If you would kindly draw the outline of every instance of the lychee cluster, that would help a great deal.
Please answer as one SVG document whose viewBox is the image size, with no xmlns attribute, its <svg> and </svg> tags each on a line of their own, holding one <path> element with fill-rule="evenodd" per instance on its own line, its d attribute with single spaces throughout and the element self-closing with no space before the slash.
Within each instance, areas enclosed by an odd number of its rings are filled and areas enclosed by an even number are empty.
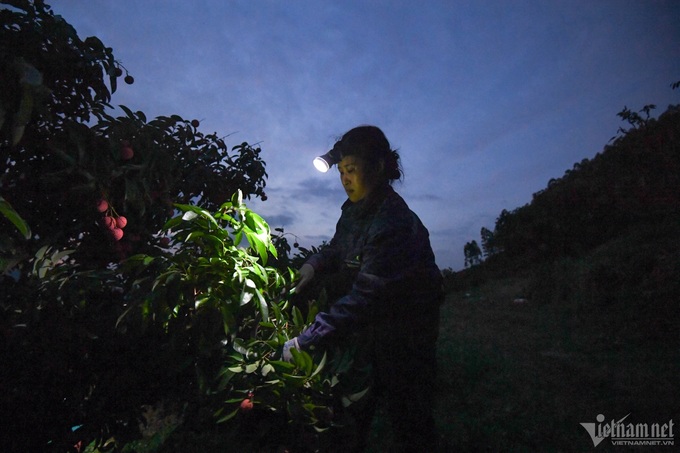
<svg viewBox="0 0 680 453">
<path fill-rule="evenodd" d="M 241 402 L 240 407 L 244 412 L 248 412 L 252 410 L 254 406 L 254 405 L 251 399 L 247 398 Z"/>
<path fill-rule="evenodd" d="M 254 393 L 252 392 L 248 392 L 248 397 L 241 401 L 240 405 L 240 409 L 244 412 L 249 412 L 253 409 L 254 405 L 253 401 Z"/>
<path fill-rule="evenodd" d="M 120 241 L 124 234 L 123 229 L 127 225 L 127 221 L 126 217 L 118 215 L 109 204 L 107 200 L 102 198 L 97 203 L 96 210 L 104 215 L 100 221 L 102 227 L 110 233 L 112 238 L 116 241 Z"/>
<path fill-rule="evenodd" d="M 117 62 L 117 66 L 113 67 L 112 70 L 112 74 L 116 77 L 121 77 L 123 74 L 123 68 L 124 68 L 120 62 Z M 134 78 L 128 72 L 125 68 L 125 72 L 126 76 L 124 78 L 125 83 L 129 84 L 130 85 L 134 83 Z"/>
</svg>

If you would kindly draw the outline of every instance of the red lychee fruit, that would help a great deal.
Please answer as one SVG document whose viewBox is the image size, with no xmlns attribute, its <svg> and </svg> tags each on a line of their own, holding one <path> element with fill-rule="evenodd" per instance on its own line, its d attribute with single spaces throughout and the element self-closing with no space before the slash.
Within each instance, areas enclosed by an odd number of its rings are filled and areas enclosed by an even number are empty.
<svg viewBox="0 0 680 453">
<path fill-rule="evenodd" d="M 120 241 L 122 238 L 124 234 L 123 230 L 119 228 L 113 228 L 111 231 L 112 236 L 115 241 Z"/>
<path fill-rule="evenodd" d="M 134 83 L 134 79 L 131 75 L 127 75 L 124 79 L 125 83 L 129 84 L 130 85 Z"/>
<path fill-rule="evenodd" d="M 109 216 L 104 216 L 101 221 L 101 222 L 105 229 L 112 230 L 116 227 L 116 221 L 113 217 Z"/>
<path fill-rule="evenodd" d="M 162 247 L 168 247 L 170 243 L 170 239 L 167 237 L 164 237 L 160 238 L 159 242 Z"/>
<path fill-rule="evenodd" d="M 109 207 L 109 206 L 108 202 L 104 199 L 100 199 L 97 203 L 96 207 L 98 211 L 102 213 L 107 211 Z"/>
<path fill-rule="evenodd" d="M 115 219 L 115 223 L 118 228 L 122 229 L 127 225 L 127 221 L 126 217 L 122 216 L 120 216 Z"/>
<path fill-rule="evenodd" d="M 251 399 L 246 398 L 240 403 L 240 407 L 244 412 L 248 412 L 253 409 L 253 403 Z"/>
<path fill-rule="evenodd" d="M 122 146 L 120 156 L 122 160 L 127 160 L 131 159 L 134 155 L 134 150 L 129 146 Z"/>
<path fill-rule="evenodd" d="M 198 128 L 200 124 L 201 123 L 197 120 L 195 119 L 191 121 L 191 125 L 195 128 Z"/>
</svg>

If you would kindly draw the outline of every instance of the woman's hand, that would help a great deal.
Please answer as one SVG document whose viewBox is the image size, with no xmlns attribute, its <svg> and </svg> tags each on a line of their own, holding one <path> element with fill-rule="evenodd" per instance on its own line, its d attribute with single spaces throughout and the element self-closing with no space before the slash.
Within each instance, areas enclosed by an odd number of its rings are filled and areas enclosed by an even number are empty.
<svg viewBox="0 0 680 453">
<path fill-rule="evenodd" d="M 287 362 L 292 362 L 293 358 L 291 351 L 293 349 L 300 350 L 298 342 L 297 337 L 289 340 L 284 344 L 282 354 L 282 359 Z"/>
<path fill-rule="evenodd" d="M 307 284 L 313 279 L 315 272 L 314 267 L 309 264 L 304 264 L 298 271 L 300 278 L 297 284 L 294 289 L 296 293 L 300 293 Z"/>
</svg>

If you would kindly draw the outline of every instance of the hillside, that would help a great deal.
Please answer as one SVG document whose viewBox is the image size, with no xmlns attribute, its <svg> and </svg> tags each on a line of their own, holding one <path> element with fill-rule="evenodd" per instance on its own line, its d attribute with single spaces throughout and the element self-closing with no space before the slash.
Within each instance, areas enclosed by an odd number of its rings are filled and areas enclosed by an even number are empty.
<svg viewBox="0 0 680 453">
<path fill-rule="evenodd" d="M 680 106 L 671 106 L 657 119 L 645 117 L 625 109 L 619 115 L 632 127 L 625 129 L 592 159 L 586 159 L 576 164 L 560 178 L 552 179 L 544 190 L 534 194 L 531 202 L 510 212 L 505 210 L 499 215 L 493 232 L 488 232 L 481 240 L 487 258 L 480 264 L 449 276 L 449 289 L 466 289 L 487 279 L 513 275 L 531 277 L 524 296 L 543 302 L 557 302 L 575 298 L 593 303 L 611 303 L 630 300 L 645 303 L 678 300 L 680 268 L 677 241 L 680 230 Z M 648 115 L 651 105 L 641 111 Z"/>
<path fill-rule="evenodd" d="M 530 204 L 500 215 L 493 232 L 483 240 L 484 250 L 493 252 L 482 263 L 447 276 L 448 297 L 442 311 L 442 326 L 439 345 L 440 385 L 439 424 L 445 446 L 462 450 L 585 451 L 594 447 L 581 422 L 595 422 L 599 413 L 608 421 L 628 415 L 633 423 L 665 423 L 677 417 L 676 384 L 678 374 L 680 335 L 677 328 L 680 317 L 680 109 L 673 105 L 657 119 L 643 118 L 626 110 L 620 115 L 632 125 L 591 160 L 583 160 L 534 196 Z M 605 439 L 597 450 L 613 451 L 612 439 Z"/>
</svg>

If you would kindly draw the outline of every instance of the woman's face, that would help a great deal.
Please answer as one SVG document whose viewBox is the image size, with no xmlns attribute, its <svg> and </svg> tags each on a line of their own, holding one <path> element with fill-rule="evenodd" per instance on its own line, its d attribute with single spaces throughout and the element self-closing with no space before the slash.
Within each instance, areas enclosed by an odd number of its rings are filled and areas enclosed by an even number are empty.
<svg viewBox="0 0 680 453">
<path fill-rule="evenodd" d="M 366 178 L 365 163 L 363 159 L 355 156 L 345 156 L 338 165 L 341 182 L 348 197 L 351 202 L 357 202 L 365 198 L 373 188 L 374 184 Z"/>
</svg>

